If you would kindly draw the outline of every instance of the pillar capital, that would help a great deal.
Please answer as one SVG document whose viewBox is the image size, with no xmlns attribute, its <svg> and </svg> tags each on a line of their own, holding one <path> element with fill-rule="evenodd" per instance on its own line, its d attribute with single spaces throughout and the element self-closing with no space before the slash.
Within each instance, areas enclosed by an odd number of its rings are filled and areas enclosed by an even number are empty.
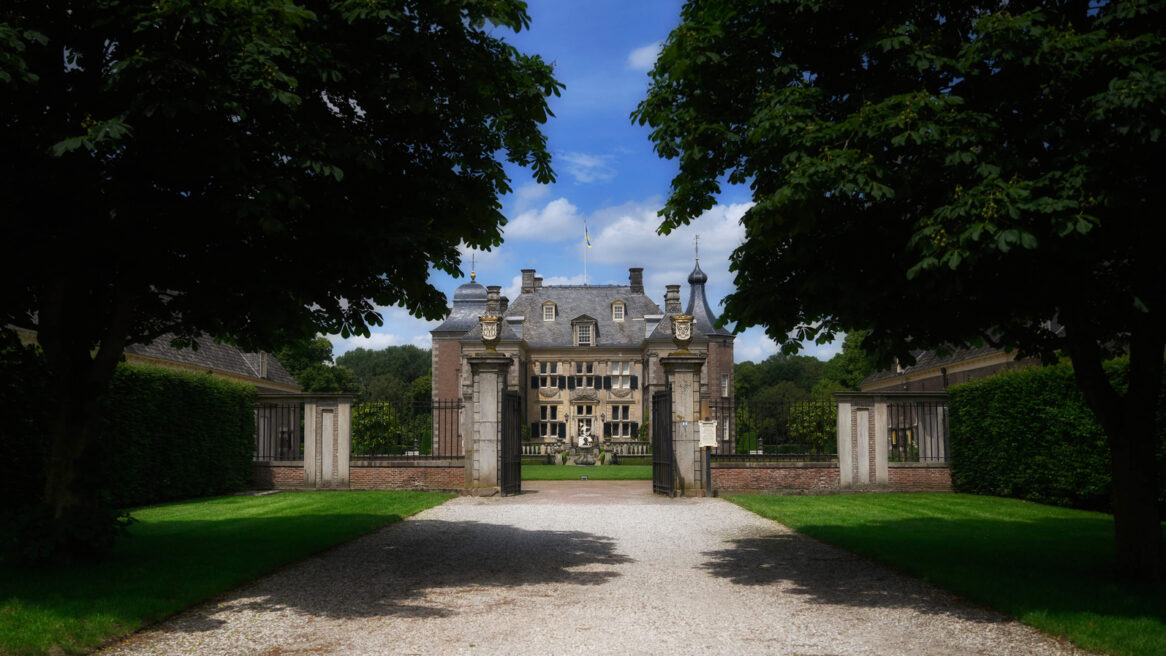
<svg viewBox="0 0 1166 656">
<path fill-rule="evenodd" d="M 661 356 L 659 360 L 666 374 L 688 370 L 692 370 L 699 372 L 701 368 L 707 360 L 707 354 L 701 353 L 673 353 L 673 354 Z"/>
</svg>

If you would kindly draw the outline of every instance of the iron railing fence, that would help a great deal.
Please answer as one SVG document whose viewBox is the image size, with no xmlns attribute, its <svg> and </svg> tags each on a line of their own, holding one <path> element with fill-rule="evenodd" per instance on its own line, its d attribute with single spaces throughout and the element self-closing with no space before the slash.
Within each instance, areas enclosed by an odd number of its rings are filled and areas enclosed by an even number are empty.
<svg viewBox="0 0 1166 656">
<path fill-rule="evenodd" d="M 709 418 L 717 422 L 717 447 L 713 450 L 712 459 L 716 461 L 823 462 L 835 462 L 837 458 L 837 403 L 831 400 L 769 402 L 745 400 L 719 400 L 709 404 Z"/>
<path fill-rule="evenodd" d="M 460 413 L 463 403 L 457 399 L 404 403 L 370 402 L 355 404 L 352 408 L 352 439 L 351 460 L 388 459 L 416 459 L 421 458 L 444 459 L 465 457 L 460 432 Z"/>
<path fill-rule="evenodd" d="M 255 447 L 254 460 L 262 462 L 303 460 L 304 448 L 303 401 L 278 403 L 259 403 L 254 407 L 255 427 Z"/>
<path fill-rule="evenodd" d="M 925 401 L 894 401 L 887 404 L 887 418 L 888 462 L 947 462 L 949 455 L 948 404 L 947 400 L 929 400 Z"/>
</svg>

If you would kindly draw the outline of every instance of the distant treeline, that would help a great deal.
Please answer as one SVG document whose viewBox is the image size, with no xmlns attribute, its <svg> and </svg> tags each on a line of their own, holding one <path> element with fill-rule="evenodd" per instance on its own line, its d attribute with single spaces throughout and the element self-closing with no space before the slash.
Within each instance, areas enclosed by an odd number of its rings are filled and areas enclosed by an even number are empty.
<svg viewBox="0 0 1166 656">
<path fill-rule="evenodd" d="M 349 393 L 357 395 L 359 401 L 402 403 L 425 402 L 430 398 L 430 380 L 431 352 L 412 345 L 392 346 L 379 350 L 357 348 L 333 359 L 331 342 L 322 336 L 313 340 L 288 345 L 274 353 L 280 362 L 304 388 L 305 393 Z"/>
<path fill-rule="evenodd" d="M 764 402 L 796 401 L 825 398 L 835 391 L 858 390 L 859 383 L 874 370 L 873 360 L 860 348 L 865 332 L 854 332 L 846 335 L 841 352 L 825 362 L 811 356 L 775 354 L 759 363 L 749 361 L 736 364 L 734 369 L 736 398 Z"/>
</svg>

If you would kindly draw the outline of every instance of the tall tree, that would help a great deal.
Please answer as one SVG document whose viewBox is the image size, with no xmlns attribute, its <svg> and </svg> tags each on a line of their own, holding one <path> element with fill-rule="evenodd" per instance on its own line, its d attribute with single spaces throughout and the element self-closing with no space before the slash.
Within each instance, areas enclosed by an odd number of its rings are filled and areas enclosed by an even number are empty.
<svg viewBox="0 0 1166 656">
<path fill-rule="evenodd" d="M 276 358 L 303 388 L 304 393 L 343 393 L 358 394 L 362 391 L 360 382 L 352 371 L 345 367 L 335 365 L 332 354 L 333 346 L 327 338 L 316 337 L 311 339 L 300 339 L 284 345 L 273 353 Z"/>
<path fill-rule="evenodd" d="M 1061 348 L 1071 356 L 1079 385 L 1110 440 L 1118 571 L 1125 577 L 1162 579 L 1164 546 L 1156 503 L 1155 416 L 1166 343 L 1166 224 L 1160 217 L 1166 194 L 1159 175 L 1166 100 L 1166 10 L 1161 0 L 1109 2 L 1032 0 L 847 2 L 690 0 L 656 61 L 648 97 L 632 115 L 650 126 L 658 154 L 680 160 L 660 229 L 665 233 L 711 207 L 723 181 L 750 185 L 756 204 L 743 216 L 747 239 L 731 256 L 737 290 L 727 298 L 724 316 L 742 328 L 757 324 L 792 353 L 801 339 L 829 340 L 838 330 L 871 328 L 863 344 L 887 363 L 892 355 L 911 363 L 910 349 L 986 341 L 1050 360 Z M 1113 389 L 1102 369 L 1102 360 L 1127 349 L 1131 359 L 1128 390 Z M 1055 316 L 1065 328 L 1062 335 L 1041 322 Z"/>
<path fill-rule="evenodd" d="M 299 4 L 283 0 L 162 0 L 146 3 L 123 0 L 42 2 L 11 0 L 0 6 L 0 196 L 6 233 L 0 244 L 0 325 L 35 327 L 51 372 L 56 422 L 51 429 L 45 501 L 56 522 L 94 511 L 98 497 L 79 475 L 97 429 L 97 404 L 126 345 L 172 332 L 181 345 L 202 332 L 255 349 L 318 333 L 365 334 L 382 320 L 375 306 L 403 305 L 422 317 L 437 318 L 445 313 L 445 297 L 427 280 L 430 267 L 458 274 L 460 242 L 487 249 L 501 243 L 500 195 L 511 189 L 503 160 L 532 169 L 537 181 L 553 181 L 549 153 L 539 128 L 549 115 L 547 97 L 560 91 L 550 65 L 505 43 L 495 27 L 518 31 L 530 25 L 521 0 L 306 0 Z"/>
</svg>

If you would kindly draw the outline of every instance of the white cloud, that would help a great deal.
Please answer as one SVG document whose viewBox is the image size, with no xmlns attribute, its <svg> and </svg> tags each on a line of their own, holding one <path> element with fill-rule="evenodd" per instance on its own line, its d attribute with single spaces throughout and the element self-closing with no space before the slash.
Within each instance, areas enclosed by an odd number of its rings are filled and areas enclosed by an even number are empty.
<svg viewBox="0 0 1166 656">
<path fill-rule="evenodd" d="M 648 71 L 653 67 L 658 56 L 662 46 L 661 42 L 656 42 L 635 49 L 630 52 L 627 58 L 627 68 L 632 70 L 643 71 Z"/>
<path fill-rule="evenodd" d="M 610 180 L 615 177 L 616 171 L 609 163 L 614 157 L 610 155 L 601 155 L 572 152 L 558 154 L 558 160 L 566 162 L 565 170 L 574 177 L 577 184 L 586 184 L 594 182 Z"/>
<path fill-rule="evenodd" d="M 583 217 L 578 213 L 578 209 L 564 198 L 559 198 L 548 203 L 542 208 L 525 211 L 507 223 L 504 229 L 504 237 L 508 240 L 523 240 L 555 242 L 578 236 L 582 231 Z"/>
<path fill-rule="evenodd" d="M 748 361 L 756 363 L 760 362 L 779 351 L 777 344 L 771 339 L 765 335 L 761 329 L 756 327 L 748 329 L 736 337 L 734 344 L 734 358 L 737 363 Z"/>
<path fill-rule="evenodd" d="M 514 214 L 519 214 L 532 208 L 536 202 L 541 200 L 551 193 L 551 186 L 549 185 L 533 182 L 519 186 L 511 195 L 509 199 L 510 205 L 510 212 Z"/>
</svg>

